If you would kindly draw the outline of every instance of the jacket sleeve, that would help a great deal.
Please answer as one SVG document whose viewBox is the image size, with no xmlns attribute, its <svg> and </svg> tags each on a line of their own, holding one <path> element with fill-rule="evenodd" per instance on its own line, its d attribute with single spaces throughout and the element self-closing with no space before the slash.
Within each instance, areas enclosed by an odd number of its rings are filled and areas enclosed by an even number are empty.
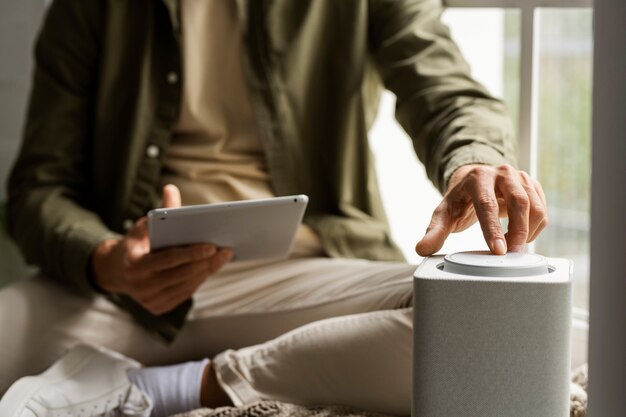
<svg viewBox="0 0 626 417">
<path fill-rule="evenodd" d="M 375 64 L 386 87 L 396 95 L 396 118 L 412 139 L 417 155 L 425 166 L 428 176 L 441 192 L 445 191 L 448 179 L 457 168 L 463 165 L 475 163 L 497 165 L 506 163 L 515 164 L 513 130 L 511 122 L 503 103 L 489 95 L 485 88 L 471 78 L 469 67 L 451 38 L 448 29 L 440 20 L 442 9 L 441 0 L 372 0 L 370 4 L 369 31 L 369 45 Z"/>
<path fill-rule="evenodd" d="M 98 23 L 96 6 L 99 2 L 76 0 L 55 0 L 51 5 L 36 43 L 34 78 L 20 152 L 11 173 L 8 185 L 7 226 L 9 232 L 18 244 L 28 263 L 38 265 L 46 276 L 70 283 L 83 290 L 91 290 L 88 278 L 92 251 L 103 240 L 118 236 L 107 228 L 96 213 L 90 209 L 90 127 L 92 118 L 99 45 L 95 29 Z M 88 4 L 92 11 L 85 10 Z"/>
</svg>

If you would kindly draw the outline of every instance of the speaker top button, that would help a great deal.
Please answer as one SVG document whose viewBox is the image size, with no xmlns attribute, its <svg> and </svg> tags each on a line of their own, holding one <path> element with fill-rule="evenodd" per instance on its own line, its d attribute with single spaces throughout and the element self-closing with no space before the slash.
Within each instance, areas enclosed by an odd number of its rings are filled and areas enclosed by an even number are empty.
<svg viewBox="0 0 626 417">
<path fill-rule="evenodd" d="M 520 253 L 508 253 L 505 255 L 494 255 L 487 251 L 473 251 L 471 252 L 460 252 L 447 255 L 444 258 L 443 270 L 447 272 L 464 275 L 492 277 L 515 277 L 543 275 L 549 273 L 549 267 L 547 258 L 536 254 Z"/>
</svg>

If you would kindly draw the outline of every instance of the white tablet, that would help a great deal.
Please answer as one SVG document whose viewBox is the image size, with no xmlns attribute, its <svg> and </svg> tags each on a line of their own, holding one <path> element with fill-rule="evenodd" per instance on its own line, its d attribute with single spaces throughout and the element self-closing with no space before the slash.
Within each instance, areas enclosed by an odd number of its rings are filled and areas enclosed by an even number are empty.
<svg viewBox="0 0 626 417">
<path fill-rule="evenodd" d="M 233 260 L 247 260 L 267 258 L 277 258 L 289 256 L 298 228 L 301 223 L 308 200 L 306 194 L 274 198 L 189 206 L 171 209 L 155 209 L 148 212 L 148 221 L 150 244 L 153 251 L 167 247 L 200 243 L 212 243 L 219 247 L 231 247 L 234 252 Z"/>
</svg>

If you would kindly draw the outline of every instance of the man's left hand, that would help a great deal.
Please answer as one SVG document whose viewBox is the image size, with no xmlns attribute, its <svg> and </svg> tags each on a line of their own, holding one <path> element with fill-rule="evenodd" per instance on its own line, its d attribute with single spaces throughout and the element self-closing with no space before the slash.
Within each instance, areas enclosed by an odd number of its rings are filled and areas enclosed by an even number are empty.
<svg viewBox="0 0 626 417">
<path fill-rule="evenodd" d="M 449 234 L 465 230 L 478 220 L 489 248 L 493 254 L 502 255 L 508 252 L 523 252 L 526 243 L 532 242 L 547 225 L 548 221 L 546 200 L 541 185 L 526 173 L 507 165 L 497 167 L 485 165 L 466 165 L 456 170 L 450 179 L 447 190 L 441 203 L 435 210 L 425 235 L 416 246 L 416 252 L 421 256 L 429 256 L 440 250 Z M 504 234 L 499 217 L 509 217 L 508 231 Z"/>
</svg>

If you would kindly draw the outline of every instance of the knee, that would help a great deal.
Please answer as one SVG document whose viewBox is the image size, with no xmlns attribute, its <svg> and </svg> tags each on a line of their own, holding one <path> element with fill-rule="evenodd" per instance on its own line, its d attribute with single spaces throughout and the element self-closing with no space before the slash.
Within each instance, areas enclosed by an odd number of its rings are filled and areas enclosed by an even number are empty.
<svg viewBox="0 0 626 417">
<path fill-rule="evenodd" d="M 89 301 L 67 291 L 57 285 L 38 278 L 32 278 L 19 281 L 0 289 L 0 330 L 3 334 L 0 338 L 0 367 L 2 371 L 0 379 L 0 393 L 6 390 L 17 378 L 26 375 L 40 372 L 48 366 L 62 350 L 62 342 L 53 336 L 58 328 L 81 312 L 81 308 L 89 305 Z"/>
</svg>

